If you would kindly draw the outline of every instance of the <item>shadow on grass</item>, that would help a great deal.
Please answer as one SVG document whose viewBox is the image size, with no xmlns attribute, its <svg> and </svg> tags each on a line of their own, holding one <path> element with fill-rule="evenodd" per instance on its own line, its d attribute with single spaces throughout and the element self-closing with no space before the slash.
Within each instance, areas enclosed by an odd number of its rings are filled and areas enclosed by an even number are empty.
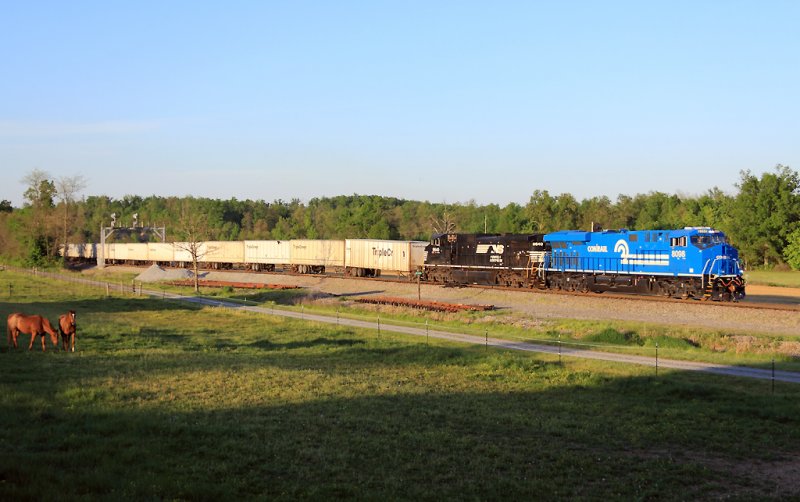
<svg viewBox="0 0 800 502">
<path fill-rule="evenodd" d="M 118 313 L 125 312 L 158 312 L 178 310 L 200 310 L 202 306 L 187 302 L 183 303 L 162 300 L 109 297 L 98 299 L 83 299 L 76 301 L 30 302 L 17 303 L 10 301 L 0 302 L 0 316 L 5 317 L 12 312 L 38 313 L 45 316 L 55 317 L 69 310 L 80 312 Z"/>
<path fill-rule="evenodd" d="M 321 337 L 310 340 L 296 341 L 282 343 L 274 342 L 267 340 L 259 340 L 246 345 L 248 347 L 270 351 L 279 350 L 290 350 L 302 348 L 312 348 L 321 346 L 340 347 L 350 347 L 358 345 L 364 345 L 368 342 L 362 339 L 350 338 L 336 338 Z"/>
<path fill-rule="evenodd" d="M 284 290 L 273 290 L 242 293 L 230 296 L 231 299 L 244 300 L 251 302 L 260 303 L 273 302 L 279 305 L 293 305 L 311 294 L 308 290 L 300 289 L 286 289 Z"/>
<path fill-rule="evenodd" d="M 378 294 L 385 293 L 385 290 L 370 290 L 368 291 L 364 291 L 348 293 L 342 293 L 334 295 L 333 296 L 345 299 L 349 297 L 354 297 L 372 295 Z"/>
<path fill-rule="evenodd" d="M 793 457 L 800 449 L 799 422 L 790 399 L 746 395 L 672 375 L 660 379 L 583 377 L 578 384 L 569 383 L 564 369 L 545 366 L 535 370 L 540 379 L 562 379 L 562 384 L 548 386 L 535 381 L 513 391 L 503 385 L 466 387 L 456 393 L 424 383 L 430 373 L 408 373 L 403 387 L 381 395 L 358 370 L 348 370 L 341 375 L 355 390 L 343 385 L 330 387 L 321 395 L 307 391 L 292 402 L 276 397 L 293 385 L 304 388 L 304 380 L 272 382 L 268 373 L 259 387 L 233 377 L 182 395 L 171 383 L 150 389 L 121 380 L 111 388 L 94 374 L 78 376 L 87 383 L 79 387 L 62 366 L 54 365 L 51 379 L 11 391 L 3 381 L 0 404 L 7 425 L 0 432 L 5 451 L 0 460 L 0 496 L 7 500 L 120 497 L 124 499 L 335 498 L 429 500 L 456 499 L 494 500 L 579 499 L 674 499 L 743 498 L 798 495 L 796 483 L 783 483 L 781 475 L 799 472 Z M 318 358 L 307 358 L 302 364 L 311 371 L 321 368 Z M 59 472 L 48 484 L 39 482 L 41 472 Z M 196 365 L 174 371 L 176 376 L 199 371 Z M 500 367 L 494 369 L 501 379 L 514 376 Z M 468 355 L 463 364 L 472 369 Z"/>
</svg>

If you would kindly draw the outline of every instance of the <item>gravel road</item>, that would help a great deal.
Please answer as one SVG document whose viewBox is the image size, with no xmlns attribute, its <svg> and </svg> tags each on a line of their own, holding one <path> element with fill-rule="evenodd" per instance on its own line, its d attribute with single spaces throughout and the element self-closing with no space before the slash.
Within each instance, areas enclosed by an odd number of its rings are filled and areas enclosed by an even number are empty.
<svg viewBox="0 0 800 502">
<path fill-rule="evenodd" d="M 710 328 L 733 334 L 745 334 L 800 335 L 800 310 L 786 311 L 729 308 L 710 303 L 690 300 L 682 301 L 657 302 L 605 297 L 601 295 L 581 296 L 567 296 L 545 292 L 496 290 L 476 288 L 454 288 L 422 284 L 418 290 L 422 299 L 465 304 L 488 304 L 534 318 L 545 319 L 617 320 Z M 203 279 L 214 280 L 298 285 L 319 293 L 340 296 L 388 295 L 417 299 L 418 284 L 354 279 L 332 276 L 308 276 L 209 271 L 205 273 Z M 761 294 L 754 294 L 745 302 L 756 304 L 763 298 L 786 297 L 791 304 L 793 299 L 800 306 L 800 292 L 787 288 L 753 287 Z"/>
<path fill-rule="evenodd" d="M 655 366 L 686 371 L 694 371 L 722 375 L 800 383 L 800 373 L 787 371 L 773 371 L 765 369 L 666 359 L 656 359 L 651 357 L 584 350 L 523 342 L 517 342 L 494 338 L 487 338 L 466 334 L 454 333 L 381 323 L 381 330 L 423 337 L 429 337 L 454 341 L 461 343 L 476 344 L 522 351 L 556 354 L 561 354 L 565 357 L 574 357 L 647 366 Z M 182 297 L 178 295 L 170 295 L 173 299 L 235 309 L 325 323 L 349 326 L 366 329 L 377 329 L 376 323 L 350 319 L 341 319 L 313 314 L 277 310 L 261 307 L 250 307 L 218 300 L 199 297 Z M 158 291 L 152 291 L 152 295 L 158 295 Z"/>
</svg>

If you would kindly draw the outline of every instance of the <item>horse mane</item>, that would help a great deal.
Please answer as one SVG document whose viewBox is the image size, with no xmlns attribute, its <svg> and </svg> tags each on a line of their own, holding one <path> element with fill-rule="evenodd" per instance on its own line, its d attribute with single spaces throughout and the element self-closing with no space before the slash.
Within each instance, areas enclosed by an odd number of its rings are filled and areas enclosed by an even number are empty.
<svg viewBox="0 0 800 502">
<path fill-rule="evenodd" d="M 51 324 L 48 318 L 42 316 L 42 324 L 44 329 L 47 333 L 55 336 L 57 334 L 56 333 Z"/>
</svg>

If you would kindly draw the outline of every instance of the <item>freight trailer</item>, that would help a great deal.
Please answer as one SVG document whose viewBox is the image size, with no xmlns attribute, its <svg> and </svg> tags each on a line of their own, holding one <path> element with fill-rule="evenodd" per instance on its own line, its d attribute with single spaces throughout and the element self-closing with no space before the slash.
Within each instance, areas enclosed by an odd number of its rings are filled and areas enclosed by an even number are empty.
<svg viewBox="0 0 800 502">
<path fill-rule="evenodd" d="M 424 241 L 404 241 L 361 239 L 347 239 L 346 243 L 345 258 L 345 275 L 357 277 L 376 277 L 384 273 L 395 273 L 401 275 L 410 275 L 421 269 L 424 264 L 425 248 L 429 243 Z"/>
<path fill-rule="evenodd" d="M 278 240 L 257 240 L 259 241 L 245 240 L 244 244 L 245 262 L 255 271 L 263 270 L 270 271 L 274 271 L 276 265 L 289 265 L 291 257 L 291 241 L 286 240 L 282 241 Z"/>
<path fill-rule="evenodd" d="M 241 268 L 245 264 L 244 253 L 244 245 L 243 241 L 207 241 L 200 244 L 198 256 L 199 262 L 206 264 L 206 268 L 223 269 Z"/>
<path fill-rule="evenodd" d="M 95 260 L 97 256 L 96 253 L 97 244 L 91 243 L 85 243 L 81 244 L 68 244 L 66 255 L 63 252 L 63 245 L 59 250 L 62 255 L 69 259 L 78 260 Z"/>
<path fill-rule="evenodd" d="M 147 262 L 147 244 L 143 243 L 113 243 L 107 244 L 108 254 L 105 260 L 109 260 L 114 264 L 125 264 L 134 265 L 138 263 L 142 263 Z"/>
<path fill-rule="evenodd" d="M 224 269 L 241 268 L 244 264 L 244 245 L 243 241 L 207 241 L 198 243 L 186 242 L 176 242 L 174 245 L 174 260 L 178 266 L 185 267 L 191 266 L 193 261 L 193 254 L 196 254 L 199 266 L 203 268 Z"/>
<path fill-rule="evenodd" d="M 345 240 L 291 240 L 291 246 L 290 259 L 292 271 L 302 273 L 323 273 L 332 267 L 344 267 L 345 255 Z"/>
<path fill-rule="evenodd" d="M 148 261 L 153 262 L 154 264 L 170 266 L 174 260 L 174 247 L 173 243 L 157 242 L 147 243 L 147 255 Z"/>
</svg>

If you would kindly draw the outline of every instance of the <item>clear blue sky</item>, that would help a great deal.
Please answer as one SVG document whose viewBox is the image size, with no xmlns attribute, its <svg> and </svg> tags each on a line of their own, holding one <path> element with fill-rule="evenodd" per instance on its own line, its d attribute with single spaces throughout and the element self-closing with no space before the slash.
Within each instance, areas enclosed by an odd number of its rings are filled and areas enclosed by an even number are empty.
<svg viewBox="0 0 800 502">
<path fill-rule="evenodd" d="M 715 186 L 732 193 L 741 170 L 770 171 L 778 163 L 800 169 L 800 2 L 674 1 L 469 2 L 463 1 L 108 2 L 110 1 L 6 1 L 0 19 L 0 134 L 1 198 L 22 204 L 22 177 L 36 167 L 55 177 L 81 174 L 89 181 L 83 195 L 190 195 L 220 198 L 285 199 L 357 193 L 386 195 L 434 202 L 525 203 L 535 189 L 572 193 L 579 198 L 660 191 L 697 195 Z"/>
</svg>

